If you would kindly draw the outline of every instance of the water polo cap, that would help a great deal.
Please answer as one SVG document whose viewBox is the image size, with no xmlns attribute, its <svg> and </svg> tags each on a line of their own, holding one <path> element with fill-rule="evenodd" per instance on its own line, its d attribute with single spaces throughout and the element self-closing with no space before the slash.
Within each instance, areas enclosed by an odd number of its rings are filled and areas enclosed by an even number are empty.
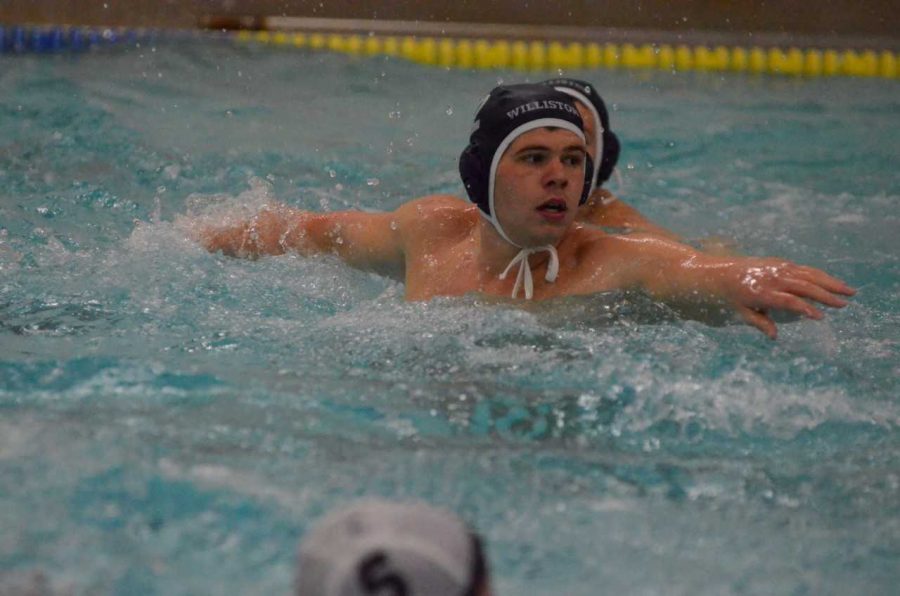
<svg viewBox="0 0 900 596">
<path fill-rule="evenodd" d="M 496 169 L 504 152 L 515 139 L 525 133 L 538 128 L 551 127 L 562 128 L 572 131 L 584 141 L 583 122 L 571 97 L 538 84 L 498 85 L 482 101 L 476 114 L 469 143 L 460 156 L 459 163 L 460 174 L 470 200 L 478 206 L 490 219 L 495 219 L 493 204 Z M 589 195 L 588 188 L 591 178 L 590 172 L 586 172 L 585 185 L 580 202 L 586 201 Z M 509 240 L 504 231 L 498 230 L 505 239 Z"/>
<path fill-rule="evenodd" d="M 295 596 L 362 596 L 378 594 L 417 596 L 475 596 L 481 587 L 489 582 L 487 565 L 479 538 L 454 513 L 419 502 L 395 502 L 368 498 L 331 513 L 308 534 L 298 550 L 298 566 L 295 588 Z"/>
<path fill-rule="evenodd" d="M 585 81 L 567 78 L 558 78 L 545 81 L 542 84 L 554 87 L 558 91 L 565 93 L 574 98 L 586 106 L 593 115 L 596 129 L 596 135 L 594 153 L 594 176 L 591 181 L 589 195 L 598 187 L 608 180 L 618 160 L 620 149 L 620 144 L 616 135 L 610 130 L 609 117 L 604 101 L 594 87 Z"/>
<path fill-rule="evenodd" d="M 539 247 L 523 247 L 513 241 L 500 225 L 494 207 L 496 171 L 503 154 L 517 137 L 534 129 L 549 127 L 569 130 L 584 141 L 583 122 L 570 96 L 541 84 L 498 85 L 482 102 L 476 114 L 469 143 L 460 156 L 459 163 L 460 174 L 470 200 L 480 208 L 482 214 L 507 242 L 522 249 L 500 276 L 502 280 L 514 265 L 520 266 L 513 294 L 515 298 L 524 282 L 526 298 L 533 296 L 533 285 L 528 258 L 530 254 L 541 251 L 549 251 L 551 258 L 545 279 L 552 282 L 557 277 L 559 263 L 555 248 L 551 245 Z M 593 170 L 591 162 L 586 161 L 584 181 L 580 203 L 584 203 L 589 196 Z"/>
</svg>

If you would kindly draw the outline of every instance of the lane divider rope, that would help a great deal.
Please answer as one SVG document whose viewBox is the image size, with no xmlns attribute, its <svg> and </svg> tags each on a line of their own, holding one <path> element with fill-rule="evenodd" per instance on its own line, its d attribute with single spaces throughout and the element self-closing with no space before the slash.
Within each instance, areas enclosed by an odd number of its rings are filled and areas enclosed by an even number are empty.
<svg viewBox="0 0 900 596">
<path fill-rule="evenodd" d="M 753 47 L 621 43 L 505 40 L 303 32 L 257 31 L 220 32 L 205 30 L 171 30 L 114 28 L 0 25 L 0 54 L 45 53 L 87 50 L 107 46 L 190 39 L 219 38 L 233 39 L 241 43 L 254 43 L 318 51 L 328 51 L 357 56 L 391 56 L 430 66 L 465 69 L 511 69 L 529 71 L 549 71 L 609 68 L 664 70 L 675 72 L 701 71 L 785 75 L 800 77 L 842 76 L 896 79 L 900 74 L 900 55 L 890 50 L 853 49 Z"/>
</svg>

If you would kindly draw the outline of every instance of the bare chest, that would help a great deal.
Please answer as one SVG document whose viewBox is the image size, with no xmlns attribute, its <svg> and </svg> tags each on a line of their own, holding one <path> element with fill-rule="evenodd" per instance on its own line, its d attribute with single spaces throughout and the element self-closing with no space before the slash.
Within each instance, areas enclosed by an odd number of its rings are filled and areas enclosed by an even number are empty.
<svg viewBox="0 0 900 596">
<path fill-rule="evenodd" d="M 405 274 L 406 296 L 407 300 L 426 300 L 436 296 L 457 296 L 480 290 L 481 283 L 473 243 L 467 239 L 459 242 L 435 247 L 425 243 L 406 257 L 406 270 Z"/>
<path fill-rule="evenodd" d="M 411 300 L 426 300 L 438 296 L 458 296 L 474 292 L 501 297 L 510 297 L 514 288 L 519 266 L 514 267 L 503 280 L 495 273 L 488 274 L 479 267 L 473 242 L 462 242 L 455 245 L 435 250 L 423 250 L 406 259 L 406 299 Z M 535 300 L 545 300 L 563 296 L 594 293 L 617 288 L 614 271 L 603 268 L 589 268 L 572 254 L 562 253 L 560 257 L 560 268 L 557 278 L 552 282 L 546 280 L 547 264 L 543 263 L 532 267 L 531 272 Z M 518 297 L 523 297 L 525 293 L 521 290 Z"/>
</svg>

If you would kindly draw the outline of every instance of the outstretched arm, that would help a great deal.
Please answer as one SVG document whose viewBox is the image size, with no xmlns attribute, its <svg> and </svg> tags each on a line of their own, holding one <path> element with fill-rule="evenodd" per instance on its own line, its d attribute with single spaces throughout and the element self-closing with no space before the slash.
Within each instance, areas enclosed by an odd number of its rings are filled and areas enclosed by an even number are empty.
<svg viewBox="0 0 900 596">
<path fill-rule="evenodd" d="M 278 255 L 291 251 L 306 255 L 325 253 L 335 254 L 354 267 L 392 275 L 402 275 L 404 260 L 402 225 L 402 208 L 396 212 L 374 213 L 351 211 L 327 213 L 316 213 L 294 209 L 281 205 L 264 208 L 251 218 L 231 226 L 202 229 L 199 234 L 199 241 L 211 252 L 222 252 L 227 255 L 248 258 L 255 258 L 262 255 Z"/>
<path fill-rule="evenodd" d="M 777 335 L 776 325 L 768 313 L 772 310 L 781 310 L 796 313 L 814 319 L 821 319 L 824 315 L 812 302 L 839 309 L 848 303 L 841 296 L 853 296 L 856 292 L 843 282 L 817 269 L 775 258 L 721 257 L 701 253 L 687 246 L 644 235 L 618 237 L 615 241 L 626 248 L 622 254 L 630 256 L 634 264 L 627 269 L 625 284 L 642 288 L 658 299 L 680 306 L 720 305 L 732 307 L 747 323 L 754 326 L 774 340 Z"/>
</svg>

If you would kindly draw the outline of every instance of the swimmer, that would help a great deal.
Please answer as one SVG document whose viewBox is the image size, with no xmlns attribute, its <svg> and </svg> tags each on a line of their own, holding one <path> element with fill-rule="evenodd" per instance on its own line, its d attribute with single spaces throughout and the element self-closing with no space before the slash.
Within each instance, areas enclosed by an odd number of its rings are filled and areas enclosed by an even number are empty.
<svg viewBox="0 0 900 596">
<path fill-rule="evenodd" d="M 277 206 L 266 207 L 249 220 L 228 227 L 199 229 L 199 241 L 210 251 L 243 257 L 281 254 L 290 251 L 305 255 L 332 253 L 354 267 L 390 275 L 404 282 L 406 300 L 427 300 L 437 296 L 458 296 L 474 292 L 495 296 L 541 300 L 616 290 L 638 290 L 672 306 L 686 316 L 707 320 L 729 309 L 773 339 L 777 328 L 769 314 L 771 310 L 791 311 L 818 320 L 824 315 L 811 301 L 840 309 L 856 291 L 824 272 L 776 258 L 727 257 L 704 254 L 688 246 L 648 233 L 610 234 L 597 227 L 576 221 L 578 207 L 589 199 L 594 168 L 586 150 L 583 122 L 570 96 L 542 84 L 498 86 L 481 102 L 469 143 L 459 159 L 460 174 L 473 206 L 450 195 L 435 195 L 412 200 L 391 212 L 375 213 L 353 211 L 318 213 Z"/>
<path fill-rule="evenodd" d="M 587 200 L 579 207 L 577 220 L 604 227 L 649 233 L 676 241 L 681 241 L 676 234 L 651 222 L 636 209 L 626 204 L 602 186 L 610 177 L 619 158 L 620 144 L 617 136 L 611 131 L 608 112 L 602 98 L 592 85 L 582 80 L 567 78 L 556 78 L 542 82 L 572 97 L 584 123 L 584 132 L 587 150 L 593 165 L 593 174 Z"/>
<path fill-rule="evenodd" d="M 361 501 L 328 515 L 299 546 L 295 596 L 491 596 L 488 568 L 480 538 L 452 513 L 421 503 L 397 503 L 376 499 Z"/>
<path fill-rule="evenodd" d="M 584 123 L 587 150 L 592 158 L 594 173 L 588 199 L 579 209 L 577 221 L 628 232 L 647 232 L 667 239 L 684 242 L 677 234 L 650 221 L 636 209 L 628 205 L 602 186 L 611 176 L 619 157 L 620 145 L 618 138 L 610 129 L 609 115 L 604 102 L 594 86 L 583 80 L 567 78 L 555 78 L 541 83 L 572 96 Z M 698 240 L 704 252 L 722 255 L 737 254 L 733 242 L 719 237 L 711 237 Z"/>
</svg>

